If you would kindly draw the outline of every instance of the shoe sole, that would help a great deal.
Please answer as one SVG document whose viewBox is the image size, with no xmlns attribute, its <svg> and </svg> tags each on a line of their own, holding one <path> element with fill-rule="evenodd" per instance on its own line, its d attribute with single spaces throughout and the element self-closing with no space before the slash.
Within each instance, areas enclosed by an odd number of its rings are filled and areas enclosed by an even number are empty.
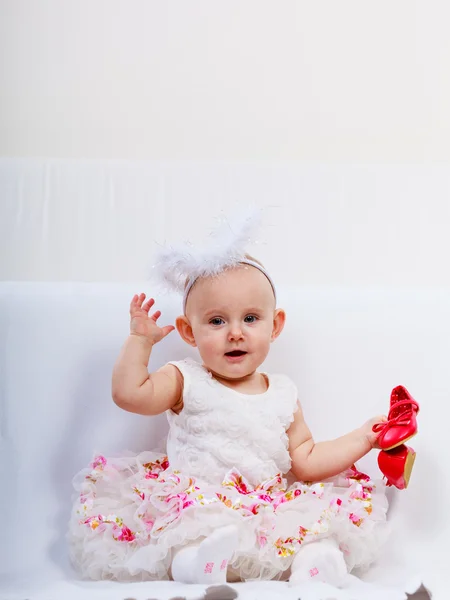
<svg viewBox="0 0 450 600">
<path fill-rule="evenodd" d="M 382 448 L 380 445 L 380 449 L 384 451 L 388 451 L 398 447 L 403 444 L 404 444 L 410 440 L 416 435 L 417 435 L 417 431 L 410 436 L 406 438 L 387 448 Z"/>
<path fill-rule="evenodd" d="M 412 452 L 408 452 L 408 454 L 407 458 L 405 462 L 404 476 L 403 477 L 405 485 L 405 490 L 408 486 L 411 474 L 414 464 L 416 456 L 416 454 L 413 450 Z"/>
</svg>

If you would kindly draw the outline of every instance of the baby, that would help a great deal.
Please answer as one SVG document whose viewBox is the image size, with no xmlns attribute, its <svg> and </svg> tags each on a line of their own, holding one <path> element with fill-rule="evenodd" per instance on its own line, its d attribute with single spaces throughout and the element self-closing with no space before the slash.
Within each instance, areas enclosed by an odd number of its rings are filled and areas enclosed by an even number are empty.
<svg viewBox="0 0 450 600">
<path fill-rule="evenodd" d="M 176 318 L 176 330 L 187 344 L 197 348 L 202 362 L 189 359 L 171 362 L 154 372 L 147 369 L 153 348 L 175 329 L 172 325 L 159 326 L 161 311 L 150 313 L 156 302 L 142 294 L 133 296 L 130 307 L 131 322 L 130 333 L 115 364 L 112 380 L 113 400 L 122 409 L 144 415 L 156 415 L 166 412 L 170 426 L 165 456 L 151 451 L 133 457 L 109 458 L 99 456 L 75 480 L 80 495 L 74 506 L 70 532 L 71 558 L 85 576 L 92 578 L 141 579 L 173 579 L 179 582 L 217 584 L 236 580 L 290 578 L 290 582 L 320 581 L 339 586 L 344 584 L 351 569 L 368 566 L 377 556 L 385 535 L 387 504 L 382 481 L 375 483 L 354 468 L 354 463 L 377 445 L 372 426 L 387 419 L 383 415 L 372 418 L 359 428 L 335 440 L 316 443 L 304 419 L 295 384 L 287 376 L 257 371 L 284 327 L 286 316 L 283 308 L 277 308 L 275 286 L 263 265 L 245 254 L 241 260 L 212 276 L 194 276 L 188 280 L 184 293 L 184 314 Z"/>
</svg>

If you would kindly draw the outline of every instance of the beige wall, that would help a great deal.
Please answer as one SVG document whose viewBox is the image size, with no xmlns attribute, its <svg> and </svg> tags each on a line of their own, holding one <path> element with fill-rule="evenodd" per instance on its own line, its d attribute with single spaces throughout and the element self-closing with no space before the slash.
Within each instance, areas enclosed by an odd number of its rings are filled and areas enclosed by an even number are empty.
<svg viewBox="0 0 450 600">
<path fill-rule="evenodd" d="M 448 160 L 450 156 L 450 37 L 448 33 L 450 7 L 446 2 L 390 0 L 374 2 L 349 1 L 247 0 L 0 0 L 1 71 L 0 156 L 192 159 L 355 161 L 399 161 Z"/>
<path fill-rule="evenodd" d="M 171 0 L 77 0 L 0 0 L 0 279 L 103 280 L 145 279 L 155 242 L 203 238 L 219 212 L 249 199 L 265 208 L 264 243 L 253 251 L 271 267 L 277 280 L 318 285 L 449 285 L 447 258 L 450 254 L 450 37 L 448 33 L 450 7 L 441 2 L 346 2 Z"/>
</svg>

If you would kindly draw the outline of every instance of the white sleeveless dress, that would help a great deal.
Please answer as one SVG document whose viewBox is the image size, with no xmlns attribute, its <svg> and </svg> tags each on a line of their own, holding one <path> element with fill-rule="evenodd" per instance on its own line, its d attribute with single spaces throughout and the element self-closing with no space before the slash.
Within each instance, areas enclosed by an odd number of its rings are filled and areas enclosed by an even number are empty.
<svg viewBox="0 0 450 600">
<path fill-rule="evenodd" d="M 96 456 L 90 466 L 75 477 L 74 484 L 78 494 L 73 507 L 68 536 L 71 559 L 84 577 L 95 579 L 112 578 L 122 580 L 169 579 L 173 549 L 203 538 L 221 526 L 234 523 L 239 529 L 239 545 L 230 562 L 231 569 L 242 579 L 278 579 L 286 574 L 296 553 L 302 545 L 330 535 L 337 540 L 343 552 L 349 569 L 368 566 L 376 558 L 385 539 L 387 503 L 383 481 L 375 482 L 354 468 L 326 482 L 312 484 L 299 481 L 289 486 L 285 477 L 291 468 L 287 432 L 297 407 L 297 391 L 293 382 L 285 375 L 267 375 L 269 383 L 267 392 L 253 396 L 241 393 L 219 384 L 200 363 L 188 359 L 173 363 L 184 377 L 183 409 L 178 416 L 170 410 L 167 414 L 170 426 L 166 456 L 150 451 L 132 457 L 112 458 Z"/>
</svg>

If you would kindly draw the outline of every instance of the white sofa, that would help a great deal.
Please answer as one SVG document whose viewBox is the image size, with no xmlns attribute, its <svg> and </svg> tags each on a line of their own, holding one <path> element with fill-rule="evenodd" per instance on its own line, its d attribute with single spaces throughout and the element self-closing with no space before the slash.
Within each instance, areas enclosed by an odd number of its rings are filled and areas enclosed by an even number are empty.
<svg viewBox="0 0 450 600">
<path fill-rule="evenodd" d="M 163 444 L 167 428 L 165 416 L 145 417 L 126 413 L 115 406 L 109 393 L 112 366 L 128 331 L 128 304 L 134 292 L 152 292 L 147 282 L 119 284 L 4 282 L 0 284 L 2 345 L 1 350 L 1 512 L 2 516 L 0 594 L 1 599 L 138 598 L 202 597 L 202 586 L 182 587 L 172 582 L 127 585 L 110 582 L 80 582 L 68 563 L 64 538 L 71 502 L 71 477 L 90 460 L 94 451 L 109 453 L 126 449 L 137 451 Z M 450 533 L 448 459 L 450 381 L 448 375 L 450 360 L 450 290 L 299 288 L 280 288 L 278 304 L 287 310 L 287 327 L 273 346 L 264 369 L 285 372 L 296 381 L 306 417 L 317 440 L 340 436 L 370 417 L 388 410 L 390 391 L 396 384 L 404 384 L 420 403 L 419 434 L 411 443 L 418 455 L 408 490 L 389 489 L 393 534 L 385 555 L 365 577 L 387 587 L 377 598 L 405 598 L 423 583 L 435 598 L 447 598 L 448 554 L 445 543 Z M 168 360 L 196 355 L 174 332 L 154 349 L 150 366 L 155 369 Z M 299 598 L 282 582 L 235 585 L 240 598 Z M 173 322 L 181 307 L 178 297 L 158 296 L 158 306 L 163 312 L 161 323 Z M 357 593 L 323 591 L 322 598 L 365 598 L 364 587 Z M 378 474 L 375 451 L 360 462 L 363 470 Z M 301 598 L 317 597 L 317 588 L 302 591 Z"/>
</svg>

